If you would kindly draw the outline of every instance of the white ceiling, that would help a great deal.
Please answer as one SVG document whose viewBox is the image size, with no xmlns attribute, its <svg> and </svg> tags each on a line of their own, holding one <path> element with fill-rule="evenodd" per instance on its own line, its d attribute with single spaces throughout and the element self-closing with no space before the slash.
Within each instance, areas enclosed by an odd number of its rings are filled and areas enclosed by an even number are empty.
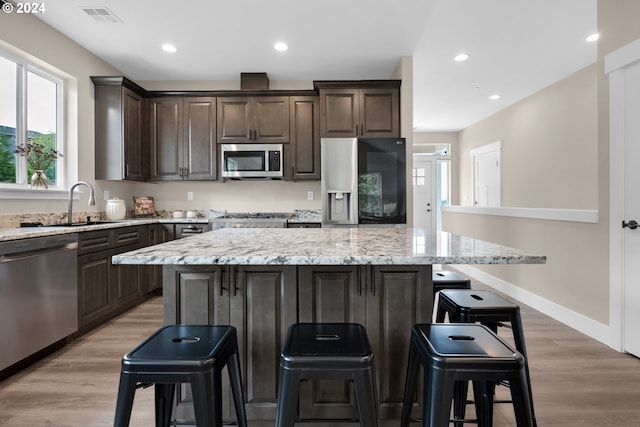
<svg viewBox="0 0 640 427">
<path fill-rule="evenodd" d="M 270 80 L 304 81 L 317 80 L 388 79 L 402 56 L 412 56 L 414 68 L 414 130 L 460 130 L 596 61 L 596 44 L 587 44 L 583 39 L 596 31 L 596 0 L 326 0 L 319 1 L 299 0 L 56 0 L 46 3 L 46 13 L 37 16 L 136 81 L 165 80 L 239 80 L 240 72 L 267 72 Z M 120 22 L 98 22 L 82 10 L 87 7 L 106 8 L 119 18 Z M 175 43 L 179 52 L 169 55 L 159 48 L 166 42 Z M 470 60 L 457 64 L 451 59 L 459 52 L 468 52 Z M 276 41 L 286 41 L 290 49 L 283 53 L 272 49 Z M 497 92 L 503 97 L 495 102 L 487 98 Z"/>
</svg>

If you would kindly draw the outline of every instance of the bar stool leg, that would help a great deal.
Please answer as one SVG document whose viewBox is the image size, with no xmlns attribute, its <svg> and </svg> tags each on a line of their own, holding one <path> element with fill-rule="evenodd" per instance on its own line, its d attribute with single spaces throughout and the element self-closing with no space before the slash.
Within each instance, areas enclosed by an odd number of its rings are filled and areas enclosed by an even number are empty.
<svg viewBox="0 0 640 427">
<path fill-rule="evenodd" d="M 409 354 L 406 377 L 405 378 L 405 385 L 401 421 L 401 427 L 409 427 L 409 424 L 411 416 L 411 412 L 413 405 L 413 399 L 415 395 L 416 385 L 416 380 L 419 370 L 419 363 L 417 355 L 414 348 L 413 343 L 410 344 Z"/>
<path fill-rule="evenodd" d="M 533 417 L 533 409 L 531 405 L 531 399 L 528 393 L 529 392 L 528 381 L 526 373 L 521 371 L 519 377 L 510 380 L 510 387 L 516 421 L 516 425 L 519 427 L 531 427 L 535 426 L 535 421 Z"/>
<path fill-rule="evenodd" d="M 454 388 L 454 400 L 453 398 L 454 416 L 455 418 L 460 420 L 465 418 L 467 401 L 468 387 L 468 381 L 456 381 Z M 455 427 L 463 427 L 463 422 L 459 421 L 454 423 Z"/>
<path fill-rule="evenodd" d="M 453 398 L 454 388 L 454 381 L 447 374 L 437 370 L 432 370 L 425 367 L 424 384 L 424 394 L 425 392 L 423 415 L 423 426 L 436 427 L 448 427 L 450 418 L 451 404 Z"/>
<path fill-rule="evenodd" d="M 244 399 L 240 367 L 240 362 L 238 353 L 234 353 L 230 357 L 227 363 L 235 409 L 237 424 L 240 427 L 247 427 L 247 419 L 244 404 Z"/>
<path fill-rule="evenodd" d="M 297 412 L 300 375 L 299 371 L 295 370 L 287 370 L 281 366 L 280 371 L 280 376 L 279 380 L 280 386 L 276 415 L 276 427 L 293 427 L 296 419 Z"/>
<path fill-rule="evenodd" d="M 356 394 L 357 403 L 360 419 L 361 427 L 378 427 L 378 417 L 377 404 L 374 397 L 376 393 L 370 393 L 375 387 L 375 382 L 372 369 L 367 369 L 354 372 L 354 383 Z"/>
<path fill-rule="evenodd" d="M 126 427 L 129 425 L 136 387 L 136 380 L 132 375 L 122 372 L 120 377 L 119 388 L 116 407 L 114 423 L 114 427 Z"/>
<path fill-rule="evenodd" d="M 221 385 L 219 375 L 214 374 L 210 376 L 194 375 L 190 377 L 190 383 L 192 391 L 196 425 L 222 427 L 222 422 L 221 405 L 218 404 L 221 391 Z"/>
<path fill-rule="evenodd" d="M 170 425 L 172 412 L 173 400 L 175 389 L 175 384 L 159 383 L 155 383 L 155 413 L 156 427 L 169 427 Z"/>
</svg>

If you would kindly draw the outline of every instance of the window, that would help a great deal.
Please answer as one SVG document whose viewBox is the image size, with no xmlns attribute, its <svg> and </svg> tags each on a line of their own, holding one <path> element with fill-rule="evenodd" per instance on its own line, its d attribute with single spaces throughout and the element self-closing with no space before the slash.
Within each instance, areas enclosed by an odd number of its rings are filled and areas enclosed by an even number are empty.
<svg viewBox="0 0 640 427">
<path fill-rule="evenodd" d="M 29 178 L 40 168 L 47 178 L 49 187 L 60 188 L 64 185 L 64 163 L 58 153 L 64 153 L 62 131 L 63 80 L 39 68 L 27 60 L 9 56 L 0 51 L 0 188 L 29 188 Z M 38 148 L 31 153 L 16 154 L 15 149 L 22 147 Z"/>
</svg>

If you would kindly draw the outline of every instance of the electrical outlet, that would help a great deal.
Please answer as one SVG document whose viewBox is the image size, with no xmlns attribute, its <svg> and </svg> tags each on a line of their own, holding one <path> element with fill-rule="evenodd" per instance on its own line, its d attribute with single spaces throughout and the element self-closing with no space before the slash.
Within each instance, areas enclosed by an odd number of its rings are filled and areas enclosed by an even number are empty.
<svg viewBox="0 0 640 427">
<path fill-rule="evenodd" d="M 307 196 L 307 200 L 312 201 L 310 200 L 314 200 L 314 192 L 312 191 L 308 191 Z"/>
<path fill-rule="evenodd" d="M 108 190 L 104 190 L 103 194 L 105 202 L 106 201 L 110 199 L 110 192 Z"/>
<path fill-rule="evenodd" d="M 193 192 L 187 192 L 187 200 L 189 201 L 193 201 Z"/>
</svg>

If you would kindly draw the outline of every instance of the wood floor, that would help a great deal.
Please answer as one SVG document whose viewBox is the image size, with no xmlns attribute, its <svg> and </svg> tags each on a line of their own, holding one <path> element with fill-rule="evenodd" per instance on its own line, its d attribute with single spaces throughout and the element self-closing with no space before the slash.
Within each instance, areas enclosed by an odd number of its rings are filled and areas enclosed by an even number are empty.
<svg viewBox="0 0 640 427">
<path fill-rule="evenodd" d="M 118 382 L 121 356 L 162 325 L 162 298 L 154 298 L 87 335 L 73 342 L 61 350 L 0 384 L 0 427 L 95 427 L 112 425 Z M 528 349 L 535 408 L 539 426 L 640 426 L 640 360 L 628 355 L 619 353 L 521 304 Z M 151 388 L 136 392 L 131 426 L 153 426 L 153 392 Z M 495 427 L 515 426 L 510 405 L 502 404 L 495 407 Z M 274 426 L 272 422 L 250 422 L 250 427 Z M 398 421 L 384 421 L 383 427 L 399 426 Z M 323 427 L 324 423 L 313 423 L 309 427 Z M 481 284 L 474 283 L 474 288 L 483 288 Z"/>
</svg>

